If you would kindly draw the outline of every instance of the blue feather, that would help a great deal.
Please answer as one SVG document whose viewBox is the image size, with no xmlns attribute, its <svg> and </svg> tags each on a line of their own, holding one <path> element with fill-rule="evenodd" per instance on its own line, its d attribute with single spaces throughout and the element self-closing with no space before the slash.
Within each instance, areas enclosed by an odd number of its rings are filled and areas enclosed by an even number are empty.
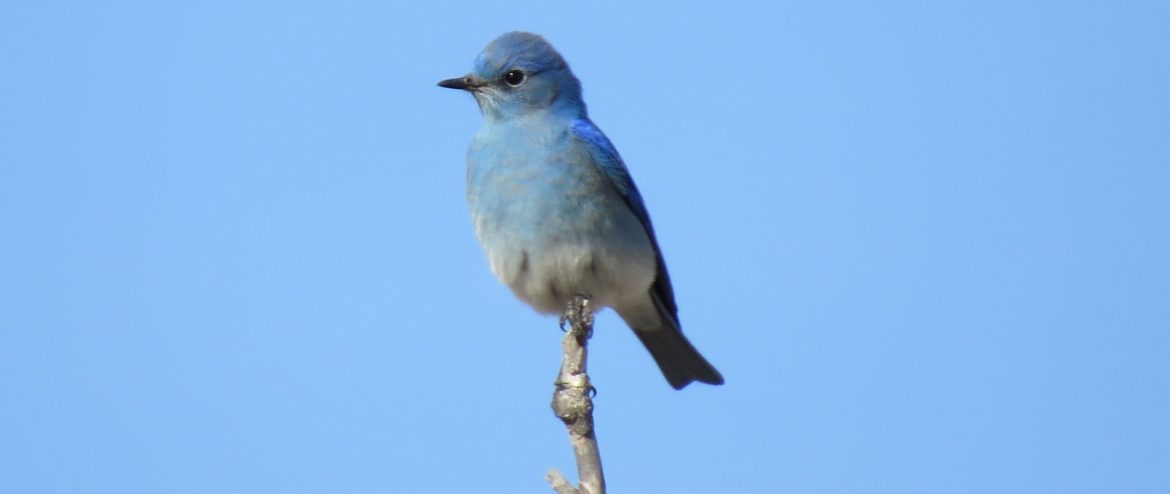
<svg viewBox="0 0 1170 494">
<path fill-rule="evenodd" d="M 601 167 L 615 188 L 644 227 L 652 242 L 657 260 L 657 278 L 652 289 L 653 293 L 664 306 L 669 315 L 671 324 L 678 329 L 677 308 L 672 287 L 662 254 L 647 210 L 641 195 L 618 152 L 606 135 L 587 118 L 579 118 L 571 121 L 569 125 L 570 132 L 584 144 L 593 158 L 594 163 Z"/>
</svg>

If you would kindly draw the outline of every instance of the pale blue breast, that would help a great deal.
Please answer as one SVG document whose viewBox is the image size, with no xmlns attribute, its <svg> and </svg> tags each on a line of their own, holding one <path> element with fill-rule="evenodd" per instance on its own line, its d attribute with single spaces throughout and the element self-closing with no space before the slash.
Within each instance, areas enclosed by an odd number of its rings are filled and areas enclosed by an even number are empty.
<svg viewBox="0 0 1170 494">
<path fill-rule="evenodd" d="M 648 234 L 586 150 L 557 119 L 543 115 L 502 122 L 487 122 L 473 141 L 468 156 L 468 199 L 477 234 L 493 272 L 521 298 L 541 312 L 560 313 L 569 297 L 576 295 L 590 296 L 596 307 L 611 306 L 645 295 L 655 277 L 655 256 Z"/>
</svg>

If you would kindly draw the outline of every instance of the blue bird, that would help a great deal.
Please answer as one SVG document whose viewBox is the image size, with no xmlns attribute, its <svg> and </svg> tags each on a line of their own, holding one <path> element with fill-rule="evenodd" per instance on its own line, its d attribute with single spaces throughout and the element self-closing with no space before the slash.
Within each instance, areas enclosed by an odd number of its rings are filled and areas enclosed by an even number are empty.
<svg viewBox="0 0 1170 494">
<path fill-rule="evenodd" d="M 496 38 L 479 54 L 469 75 L 439 82 L 439 86 L 470 91 L 479 105 L 484 121 L 469 147 L 467 162 L 467 196 L 476 232 L 494 274 L 522 300 L 541 313 L 560 314 L 575 296 L 585 297 L 592 311 L 611 306 L 629 326 L 649 351 L 670 385 L 679 390 L 693 381 L 722 385 L 723 377 L 687 340 L 680 329 L 672 286 L 643 200 L 616 148 L 588 117 L 579 81 L 559 53 L 541 36 L 513 31 Z"/>
</svg>

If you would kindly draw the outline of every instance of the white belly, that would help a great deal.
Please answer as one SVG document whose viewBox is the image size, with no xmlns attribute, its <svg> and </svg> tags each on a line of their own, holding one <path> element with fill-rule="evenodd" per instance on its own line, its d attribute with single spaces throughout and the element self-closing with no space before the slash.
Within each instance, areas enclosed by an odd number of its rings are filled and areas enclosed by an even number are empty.
<svg viewBox="0 0 1170 494">
<path fill-rule="evenodd" d="M 648 241 L 640 247 L 629 245 L 606 245 L 602 242 L 590 242 L 574 245 L 549 245 L 530 250 L 517 245 L 486 247 L 490 265 L 498 278 L 512 289 L 515 294 L 539 312 L 560 314 L 570 298 L 579 295 L 589 298 L 596 309 L 619 305 L 623 302 L 645 296 L 656 277 L 656 257 Z"/>
</svg>

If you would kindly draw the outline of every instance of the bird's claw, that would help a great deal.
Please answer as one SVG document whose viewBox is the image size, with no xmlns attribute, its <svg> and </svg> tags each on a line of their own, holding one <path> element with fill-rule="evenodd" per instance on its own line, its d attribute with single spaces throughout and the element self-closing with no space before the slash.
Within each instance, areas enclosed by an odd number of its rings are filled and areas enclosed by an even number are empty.
<svg viewBox="0 0 1170 494">
<path fill-rule="evenodd" d="M 576 295 L 567 302 L 565 311 L 562 315 L 559 321 L 559 325 L 562 331 L 572 331 L 584 329 L 586 331 L 585 338 L 591 337 L 594 320 L 593 313 L 588 309 L 589 300 L 586 296 Z M 566 330 L 566 322 L 571 326 Z"/>
</svg>

